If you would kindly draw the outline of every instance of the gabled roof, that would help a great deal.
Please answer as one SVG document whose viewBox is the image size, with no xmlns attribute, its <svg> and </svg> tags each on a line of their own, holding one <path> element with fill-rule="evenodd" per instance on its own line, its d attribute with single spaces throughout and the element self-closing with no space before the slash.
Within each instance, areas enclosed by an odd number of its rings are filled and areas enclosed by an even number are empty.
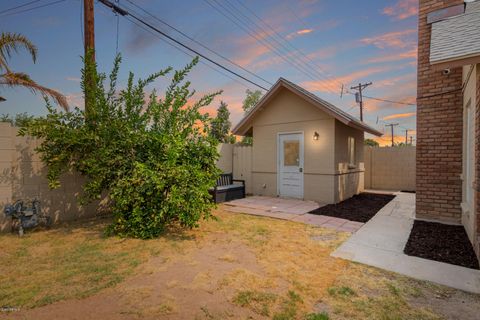
<svg viewBox="0 0 480 320">
<path fill-rule="evenodd" d="M 472 60 L 476 57 L 480 57 L 480 1 L 474 2 L 466 3 L 465 12 L 445 19 L 432 24 L 430 56 L 430 64 L 436 64 L 445 63 L 453 60 L 470 59 L 467 64 L 480 63 L 480 59 Z"/>
<path fill-rule="evenodd" d="M 245 135 L 249 130 L 251 126 L 250 124 L 256 113 L 274 97 L 280 90 L 282 88 L 288 89 L 295 94 L 309 102 L 313 105 L 336 119 L 346 125 L 356 129 L 370 133 L 377 136 L 381 136 L 382 133 L 364 123 L 347 113 L 330 103 L 322 99 L 301 87 L 283 78 L 280 78 L 262 98 L 234 128 L 232 132 L 237 135 Z"/>
</svg>

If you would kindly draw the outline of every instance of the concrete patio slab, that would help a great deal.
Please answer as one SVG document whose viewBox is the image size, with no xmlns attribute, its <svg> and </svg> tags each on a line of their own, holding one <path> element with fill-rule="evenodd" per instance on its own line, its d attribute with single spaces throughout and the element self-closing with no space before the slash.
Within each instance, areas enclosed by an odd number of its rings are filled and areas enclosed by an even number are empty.
<svg viewBox="0 0 480 320">
<path fill-rule="evenodd" d="M 232 212 L 249 214 L 299 222 L 319 227 L 331 228 L 340 231 L 353 233 L 362 227 L 363 223 L 355 222 L 338 218 L 307 213 L 318 208 L 322 205 L 312 201 L 305 201 L 294 199 L 290 199 L 254 196 L 223 203 L 225 210 Z"/>
<path fill-rule="evenodd" d="M 403 252 L 413 225 L 415 209 L 415 195 L 408 193 L 397 193 L 396 198 L 379 211 L 376 216 L 366 223 L 359 231 L 354 234 L 335 251 L 332 256 L 362 263 L 402 274 L 417 279 L 430 281 L 462 290 L 475 293 L 480 293 L 480 271 L 444 263 L 406 255 Z"/>
<path fill-rule="evenodd" d="M 280 219 L 285 220 L 293 220 L 296 216 L 297 215 L 288 213 L 280 212 L 272 212 L 260 209 L 256 209 L 244 207 L 236 207 L 232 206 L 225 209 L 230 212 L 240 213 L 254 215 L 259 216 L 263 216 L 267 217 Z"/>
</svg>

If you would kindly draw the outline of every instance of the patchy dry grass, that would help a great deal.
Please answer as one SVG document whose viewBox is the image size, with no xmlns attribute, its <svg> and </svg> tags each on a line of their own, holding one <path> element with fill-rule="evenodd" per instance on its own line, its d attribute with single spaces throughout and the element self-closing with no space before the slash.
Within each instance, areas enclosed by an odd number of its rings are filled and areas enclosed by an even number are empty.
<svg viewBox="0 0 480 320">
<path fill-rule="evenodd" d="M 434 298 L 454 309 L 459 306 L 449 300 L 453 294 L 460 294 L 463 301 L 480 310 L 480 298 L 476 296 L 396 275 L 373 268 L 330 257 L 330 253 L 347 238 L 348 234 L 280 220 L 226 213 L 220 209 L 216 213 L 218 220 L 203 222 L 198 230 L 172 232 L 156 240 L 143 241 L 131 239 L 106 238 L 101 234 L 106 223 L 96 222 L 60 227 L 53 230 L 32 233 L 23 238 L 10 235 L 0 235 L 0 263 L 3 269 L 0 275 L 0 305 L 20 306 L 34 308 L 61 300 L 86 297 L 101 292 L 94 298 L 102 300 L 102 295 L 117 294 L 123 308 L 117 314 L 135 318 L 189 318 L 206 319 L 245 318 L 286 320 L 291 319 L 325 320 L 330 319 L 439 319 L 444 317 L 428 307 Z M 82 307 L 81 301 L 73 303 L 69 308 Z"/>
<path fill-rule="evenodd" d="M 0 264 L 2 268 L 0 275 L 0 306 L 18 306 L 31 308 L 53 303 L 57 301 L 75 298 L 83 298 L 94 294 L 105 288 L 111 287 L 121 282 L 150 257 L 164 252 L 167 247 L 176 247 L 178 238 L 175 234 L 155 241 L 154 246 L 150 246 L 151 241 L 144 241 L 133 239 L 121 239 L 113 237 L 104 237 L 103 231 L 108 223 L 104 220 L 97 220 L 81 224 L 66 225 L 55 229 L 30 233 L 21 238 L 10 234 L 0 235 Z"/>
</svg>

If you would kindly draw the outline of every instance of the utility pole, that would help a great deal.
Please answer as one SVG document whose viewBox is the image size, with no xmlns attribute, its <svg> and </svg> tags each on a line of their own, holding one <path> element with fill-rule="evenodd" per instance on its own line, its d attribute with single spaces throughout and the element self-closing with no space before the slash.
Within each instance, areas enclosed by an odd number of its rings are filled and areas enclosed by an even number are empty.
<svg viewBox="0 0 480 320">
<path fill-rule="evenodd" d="M 385 125 L 388 127 L 389 125 L 391 128 L 391 146 L 394 147 L 394 126 L 400 125 L 397 123 L 391 123 L 393 124 L 389 124 Z"/>
<path fill-rule="evenodd" d="M 359 103 L 360 109 L 360 120 L 363 121 L 363 101 L 362 90 L 369 86 L 370 85 L 372 85 L 372 82 L 371 82 L 363 84 L 361 83 L 360 83 L 356 86 L 351 87 L 352 90 L 356 90 L 359 92 L 355 93 L 356 102 Z"/>
<path fill-rule="evenodd" d="M 405 145 L 409 144 L 408 143 L 408 133 L 409 129 L 405 129 Z"/>
<path fill-rule="evenodd" d="M 413 136 L 410 136 L 410 145 L 414 146 L 413 145 Z"/>
<path fill-rule="evenodd" d="M 85 67 L 88 62 L 93 64 L 95 61 L 95 37 L 94 14 L 94 0 L 83 0 L 84 4 L 84 51 L 85 49 L 84 59 Z M 85 114 L 87 118 L 90 114 L 91 110 L 90 111 L 89 105 L 90 99 L 93 93 L 92 92 L 94 89 L 94 85 L 91 73 L 85 69 L 86 73 L 85 74 Z"/>
<path fill-rule="evenodd" d="M 95 41 L 94 18 L 94 0 L 84 0 L 84 41 L 85 57 L 87 57 L 87 53 L 91 50 L 93 51 L 91 57 L 92 61 L 95 61 L 95 52 L 94 54 L 95 46 Z"/>
</svg>

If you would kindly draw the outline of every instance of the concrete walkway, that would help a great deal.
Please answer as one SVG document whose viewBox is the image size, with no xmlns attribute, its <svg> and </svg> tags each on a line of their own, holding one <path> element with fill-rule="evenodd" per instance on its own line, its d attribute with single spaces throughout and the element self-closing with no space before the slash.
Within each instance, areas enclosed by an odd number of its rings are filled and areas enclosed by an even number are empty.
<svg viewBox="0 0 480 320">
<path fill-rule="evenodd" d="M 308 212 L 321 207 L 318 203 L 311 201 L 306 201 L 294 199 L 288 199 L 272 197 L 253 196 L 242 199 L 235 200 L 224 203 L 225 210 L 232 212 L 249 214 L 299 222 L 319 227 L 329 228 L 344 232 L 354 233 L 363 226 L 363 223 L 351 221 L 344 219 L 326 216 L 309 214 Z"/>
<path fill-rule="evenodd" d="M 376 215 L 337 249 L 332 256 L 362 263 L 402 274 L 413 278 L 430 281 L 469 292 L 480 293 L 480 271 L 444 263 L 406 255 L 403 252 L 413 225 L 415 209 L 415 195 L 407 193 L 397 193 L 396 198 L 379 211 Z"/>
</svg>

